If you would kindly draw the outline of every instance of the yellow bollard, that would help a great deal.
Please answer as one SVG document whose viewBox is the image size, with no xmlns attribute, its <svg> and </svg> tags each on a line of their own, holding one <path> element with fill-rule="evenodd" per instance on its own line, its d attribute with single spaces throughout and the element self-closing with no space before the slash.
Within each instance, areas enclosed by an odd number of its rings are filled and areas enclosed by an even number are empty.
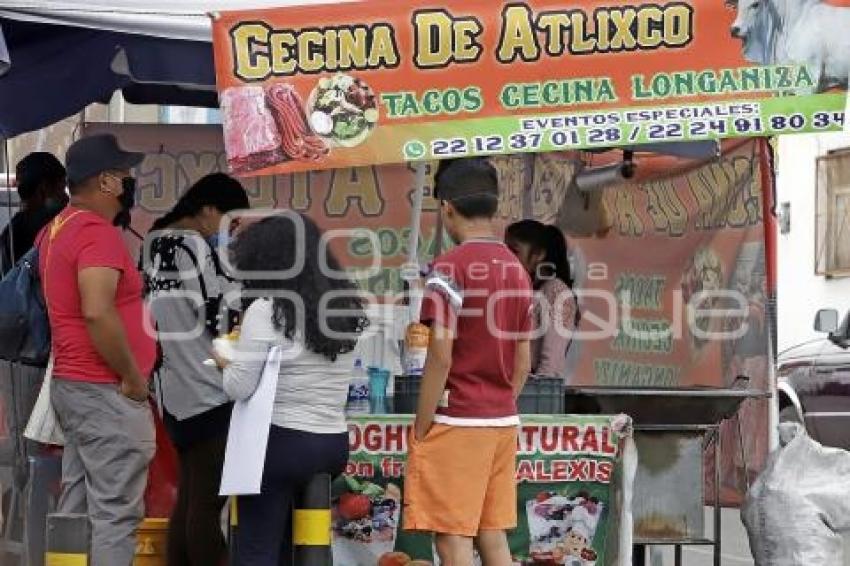
<svg viewBox="0 0 850 566">
<path fill-rule="evenodd" d="M 325 473 L 313 477 L 303 491 L 296 503 L 296 507 L 293 514 L 293 541 L 295 556 L 294 563 L 300 566 L 331 566 L 332 562 L 331 535 L 331 477 Z"/>
<path fill-rule="evenodd" d="M 90 534 L 90 528 L 88 517 L 82 514 L 52 514 L 47 516 L 47 525 L 45 566 L 88 566 L 88 553 Z"/>
</svg>

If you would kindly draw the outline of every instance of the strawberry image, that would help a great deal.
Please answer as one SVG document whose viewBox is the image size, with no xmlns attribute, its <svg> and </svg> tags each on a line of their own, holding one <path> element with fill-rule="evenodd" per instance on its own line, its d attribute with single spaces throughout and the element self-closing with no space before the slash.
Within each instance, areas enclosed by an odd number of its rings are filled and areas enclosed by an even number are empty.
<svg viewBox="0 0 850 566">
<path fill-rule="evenodd" d="M 368 496 L 360 494 L 350 493 L 346 493 L 340 496 L 338 507 L 338 511 L 341 517 L 349 521 L 355 521 L 370 516 L 372 504 Z"/>
<path fill-rule="evenodd" d="M 535 501 L 538 503 L 542 503 L 550 499 L 551 495 L 549 492 L 539 492 L 535 497 Z"/>
<path fill-rule="evenodd" d="M 377 566 L 406 566 L 411 562 L 411 558 L 406 554 L 402 552 L 394 552 L 383 554 L 378 561 Z"/>
</svg>

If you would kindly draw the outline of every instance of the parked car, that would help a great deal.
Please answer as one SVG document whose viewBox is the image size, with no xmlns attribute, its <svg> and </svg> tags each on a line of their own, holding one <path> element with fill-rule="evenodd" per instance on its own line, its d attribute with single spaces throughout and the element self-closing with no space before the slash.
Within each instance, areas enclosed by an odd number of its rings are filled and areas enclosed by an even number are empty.
<svg viewBox="0 0 850 566">
<path fill-rule="evenodd" d="M 822 444 L 850 450 L 850 312 L 839 325 L 839 313 L 831 308 L 817 312 L 814 326 L 816 331 L 827 334 L 826 338 L 815 340 L 795 346 L 779 354 L 777 373 L 780 415 L 780 421 L 794 420 L 803 423 L 811 436 Z"/>
</svg>

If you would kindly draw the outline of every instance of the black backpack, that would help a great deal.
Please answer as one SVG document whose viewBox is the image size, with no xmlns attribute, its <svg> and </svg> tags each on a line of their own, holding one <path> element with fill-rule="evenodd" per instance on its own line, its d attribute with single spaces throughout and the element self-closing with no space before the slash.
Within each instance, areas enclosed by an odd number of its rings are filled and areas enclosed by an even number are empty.
<svg viewBox="0 0 850 566">
<path fill-rule="evenodd" d="M 65 224 L 81 212 L 77 211 L 63 218 L 59 215 L 45 227 L 35 244 L 0 281 L 0 359 L 45 368 L 49 360 L 51 345 L 51 333 L 49 319 L 39 271 L 39 247 L 44 238 L 48 238 L 48 255 L 49 246 Z"/>
<path fill-rule="evenodd" d="M 0 281 L 0 359 L 42 367 L 47 365 L 51 347 L 51 332 L 39 274 L 39 252 L 37 244 L 26 253 L 10 271 Z"/>
</svg>

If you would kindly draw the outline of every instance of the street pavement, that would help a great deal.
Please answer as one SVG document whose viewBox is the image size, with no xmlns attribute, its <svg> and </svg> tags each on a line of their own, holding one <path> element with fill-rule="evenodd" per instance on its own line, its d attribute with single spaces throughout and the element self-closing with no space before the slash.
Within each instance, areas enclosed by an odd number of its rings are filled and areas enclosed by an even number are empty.
<svg viewBox="0 0 850 566">
<path fill-rule="evenodd" d="M 722 534 L 721 565 L 726 566 L 753 566 L 754 562 L 751 555 L 746 532 L 740 518 L 740 512 L 736 509 L 724 509 L 722 517 Z M 713 566 L 713 549 L 709 547 L 686 547 L 683 552 L 683 566 Z M 657 548 L 647 563 L 651 566 L 674 566 L 674 556 L 672 548 Z M 850 566 L 850 537 L 846 537 L 845 542 L 845 553 L 844 566 Z M 713 520 L 712 509 L 706 508 L 706 523 L 709 529 L 713 528 Z M 711 530 L 706 534 L 711 535 Z"/>
<path fill-rule="evenodd" d="M 753 566 L 754 563 L 750 553 L 746 532 L 740 519 L 740 512 L 736 509 L 724 509 L 722 515 L 721 560 L 722 566 Z M 685 547 L 683 551 L 683 562 L 685 566 L 713 566 L 713 547 Z M 674 566 L 674 554 L 672 548 L 662 547 L 656 547 L 651 554 L 651 559 L 647 560 L 648 564 L 652 566 Z M 711 537 L 713 526 L 713 510 L 707 507 L 705 523 L 708 527 L 707 535 Z"/>
</svg>

